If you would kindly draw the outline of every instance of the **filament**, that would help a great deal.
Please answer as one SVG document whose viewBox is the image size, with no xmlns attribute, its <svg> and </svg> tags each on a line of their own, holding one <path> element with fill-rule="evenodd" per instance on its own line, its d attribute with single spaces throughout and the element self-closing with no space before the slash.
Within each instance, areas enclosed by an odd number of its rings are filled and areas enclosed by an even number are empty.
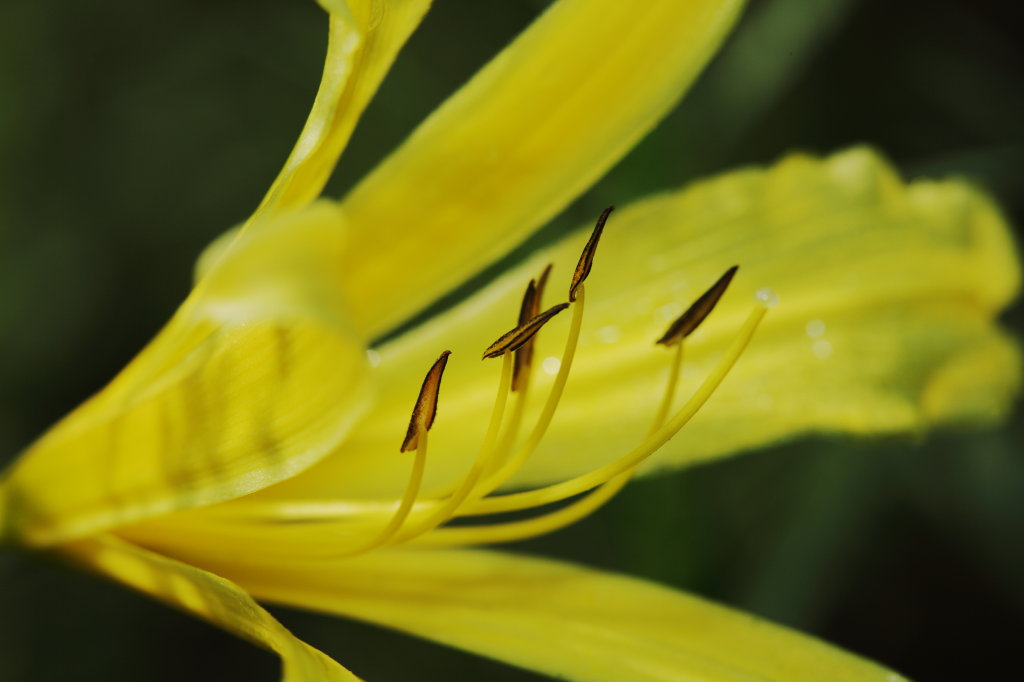
<svg viewBox="0 0 1024 682">
<path fill-rule="evenodd" d="M 637 446 L 611 462 L 574 478 L 531 490 L 495 496 L 491 493 L 515 476 L 540 445 L 550 427 L 566 387 L 580 336 L 585 305 L 585 279 L 589 275 L 603 227 L 613 207 L 604 210 L 580 257 L 569 288 L 569 300 L 537 313 L 550 266 L 526 288 L 517 326 L 501 336 L 484 351 L 484 358 L 503 358 L 500 378 L 485 437 L 469 470 L 446 496 L 419 499 L 426 463 L 428 431 L 434 420 L 441 377 L 450 352 L 444 351 L 426 375 L 400 450 L 416 450 L 407 485 L 396 507 L 394 501 L 372 500 L 345 502 L 264 502 L 231 506 L 238 520 L 283 520 L 303 522 L 342 531 L 353 544 L 339 556 L 359 555 L 385 545 L 450 546 L 514 541 L 554 531 L 586 517 L 614 497 L 645 462 L 691 420 L 723 382 L 749 344 L 768 307 L 777 299 L 764 289 L 755 296 L 759 303 L 746 318 L 732 342 L 700 385 L 679 409 L 672 413 L 684 360 L 684 343 L 716 306 L 738 269 L 733 265 L 673 323 L 656 343 L 666 346 L 675 345 L 665 387 L 648 431 Z M 531 366 L 528 354 L 535 335 L 548 321 L 571 305 L 573 311 L 559 367 L 533 427 L 518 449 L 513 449 L 522 429 L 529 391 Z M 538 508 L 572 499 L 568 504 L 527 519 L 481 525 L 438 528 L 455 517 L 483 516 Z M 511 392 L 519 393 L 506 421 L 508 399 Z M 517 360 L 516 349 L 524 349 Z"/>
<path fill-rule="evenodd" d="M 680 342 L 675 345 L 675 351 L 672 357 L 672 363 L 669 372 L 667 386 L 663 397 L 649 431 L 648 436 L 652 435 L 664 424 L 665 420 L 670 412 L 682 366 L 683 358 L 683 350 L 684 344 Z"/>
<path fill-rule="evenodd" d="M 374 537 L 364 543 L 343 552 L 341 556 L 351 556 L 367 552 L 385 544 L 397 533 L 408 517 L 419 494 L 425 466 L 428 440 L 428 429 L 421 429 L 418 435 L 417 445 L 414 457 L 414 462 L 407 486 L 398 508 L 384 528 Z"/>
<path fill-rule="evenodd" d="M 506 542 L 524 539 L 552 532 L 571 525 L 593 513 L 616 495 L 632 477 L 636 470 L 636 466 L 612 478 L 580 499 L 558 510 L 534 518 L 498 524 L 439 529 L 434 533 L 416 539 L 413 544 L 434 547 Z M 678 343 L 674 353 L 666 387 L 655 418 L 648 432 L 648 438 L 662 426 L 671 406 L 677 386 L 683 358 L 683 343 Z"/>
<path fill-rule="evenodd" d="M 563 393 L 572 364 L 577 346 L 582 324 L 585 296 L 585 288 L 581 283 L 576 290 L 576 300 L 573 304 L 573 312 L 569 331 L 558 372 L 549 392 L 546 402 L 528 439 L 512 458 L 497 471 L 486 478 L 475 492 L 475 497 L 485 497 L 516 473 L 535 450 L 546 434 Z"/>
<path fill-rule="evenodd" d="M 758 305 L 751 312 L 737 336 L 718 363 L 694 394 L 672 418 L 630 452 L 616 460 L 587 474 L 539 489 L 483 499 L 471 506 L 469 513 L 478 515 L 504 512 L 530 508 L 559 501 L 593 488 L 631 469 L 655 452 L 677 433 L 697 412 L 716 390 L 747 346 L 766 311 L 765 307 Z"/>
<path fill-rule="evenodd" d="M 513 354 L 506 351 L 503 356 L 501 377 L 487 432 L 481 449 L 469 472 L 451 496 L 411 528 L 402 531 L 394 538 L 394 542 L 405 542 L 417 536 L 432 530 L 452 516 L 473 490 L 483 472 L 488 466 L 494 454 L 496 441 L 503 417 L 510 387 L 513 363 Z"/>
</svg>

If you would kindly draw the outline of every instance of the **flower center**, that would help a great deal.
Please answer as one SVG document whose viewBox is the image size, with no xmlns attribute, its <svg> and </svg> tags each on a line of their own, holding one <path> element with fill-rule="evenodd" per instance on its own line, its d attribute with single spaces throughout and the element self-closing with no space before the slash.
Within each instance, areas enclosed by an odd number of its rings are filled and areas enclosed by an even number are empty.
<svg viewBox="0 0 1024 682">
<path fill-rule="evenodd" d="M 385 545 L 447 546 L 485 544 L 523 539 L 557 530 L 587 516 L 613 497 L 635 473 L 641 463 L 651 456 L 686 424 L 714 392 L 746 348 L 764 314 L 775 300 L 769 291 L 758 292 L 758 301 L 730 346 L 700 386 L 675 413 L 670 415 L 682 366 L 684 341 L 709 315 L 725 291 L 737 269 L 732 267 L 675 321 L 656 343 L 674 348 L 668 381 L 647 435 L 636 447 L 605 466 L 553 485 L 505 495 L 492 494 L 516 474 L 540 444 L 554 416 L 570 372 L 582 324 L 585 302 L 584 281 L 590 272 L 600 236 L 612 207 L 603 212 L 582 254 L 570 284 L 569 301 L 538 313 L 551 265 L 527 287 L 520 310 L 519 324 L 485 349 L 484 358 L 501 358 L 502 372 L 486 435 L 473 465 L 450 493 L 441 498 L 420 499 L 420 485 L 427 460 L 428 433 L 436 413 L 441 380 L 450 352 L 443 352 L 424 379 L 401 450 L 416 450 L 406 491 L 389 520 L 381 527 L 378 513 L 375 532 L 367 528 L 362 540 L 340 550 L 343 555 L 357 555 Z M 559 369 L 535 425 L 517 449 L 513 449 L 521 430 L 532 365 L 533 339 L 547 321 L 570 306 L 572 318 Z M 446 526 L 455 519 L 529 510 L 577 498 L 558 509 L 521 520 L 480 525 Z M 508 397 L 516 396 L 510 415 L 506 420 Z"/>
<path fill-rule="evenodd" d="M 613 207 L 607 208 L 601 216 L 581 256 L 570 283 L 568 301 L 539 312 L 551 265 L 526 287 L 516 328 L 502 335 L 483 352 L 484 358 L 501 359 L 502 371 L 486 434 L 473 464 L 455 485 L 442 495 L 421 496 L 421 485 L 428 462 L 428 434 L 437 414 L 442 377 L 451 353 L 445 350 L 425 375 L 400 451 L 415 453 L 403 497 L 391 502 L 344 503 L 335 512 L 295 521 L 326 522 L 339 531 L 338 541 L 324 551 L 331 556 L 356 556 L 388 545 L 441 546 L 479 545 L 519 540 L 551 532 L 584 518 L 613 497 L 632 477 L 640 465 L 685 426 L 711 396 L 745 350 L 767 310 L 776 303 L 770 290 L 758 291 L 753 308 L 726 351 L 699 386 L 676 411 L 672 411 L 684 358 L 684 343 L 714 309 L 738 269 L 732 266 L 669 327 L 655 343 L 672 348 L 671 366 L 666 386 L 645 437 L 633 448 L 606 465 L 554 484 L 511 494 L 493 494 L 519 472 L 542 441 L 554 417 L 570 373 L 582 325 L 586 297 L 584 283 L 591 270 L 600 236 Z M 525 438 L 520 438 L 531 375 L 534 337 L 551 318 L 571 307 L 572 318 L 556 376 L 534 425 Z M 535 516 L 505 522 L 479 523 L 481 516 L 539 510 Z M 451 525 L 454 520 L 477 518 L 474 525 Z M 548 505 L 564 503 L 552 511 Z"/>
</svg>

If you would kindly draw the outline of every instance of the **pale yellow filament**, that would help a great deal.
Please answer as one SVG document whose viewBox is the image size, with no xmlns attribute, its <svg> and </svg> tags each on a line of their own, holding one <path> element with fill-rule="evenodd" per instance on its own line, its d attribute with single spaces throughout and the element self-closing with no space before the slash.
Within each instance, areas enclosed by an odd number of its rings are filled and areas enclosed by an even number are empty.
<svg viewBox="0 0 1024 682">
<path fill-rule="evenodd" d="M 506 431 L 496 451 L 488 452 L 487 440 L 493 441 L 496 436 L 492 431 L 500 424 L 511 379 L 511 364 L 508 368 L 510 382 L 501 384 L 485 443 L 474 467 L 464 479 L 460 489 L 471 479 L 476 487 L 471 494 L 458 494 L 458 502 L 452 510 L 452 514 L 468 497 L 470 504 L 492 492 L 520 469 L 542 440 L 552 420 L 564 390 L 573 361 L 582 325 L 586 288 L 581 284 L 577 289 L 577 300 L 572 304 L 573 313 L 558 372 L 549 391 L 546 402 L 528 439 L 510 460 L 504 461 L 521 425 L 529 383 L 528 377 L 520 392 Z M 329 521 L 348 516 L 376 516 L 389 512 L 391 502 L 376 501 L 256 502 L 235 502 L 224 510 L 226 515 L 236 519 L 293 518 L 311 522 Z M 455 499 L 454 494 L 447 503 L 431 500 L 420 500 L 415 503 L 415 512 L 430 513 L 431 529 L 449 517 L 436 521 Z M 413 532 L 407 529 L 395 541 L 403 542 L 407 534 L 411 537 Z M 428 524 L 426 519 L 415 526 L 416 534 Z M 512 353 L 505 353 L 505 362 L 511 363 Z M 503 365 L 502 382 L 506 379 Z"/>
<path fill-rule="evenodd" d="M 474 498 L 481 498 L 486 496 L 517 472 L 541 442 L 552 420 L 564 390 L 574 357 L 582 324 L 585 296 L 585 288 L 581 283 L 577 289 L 569 331 L 558 372 L 549 392 L 547 400 L 528 439 L 512 458 L 505 463 L 500 469 L 486 478 L 474 493 Z"/>
<path fill-rule="evenodd" d="M 520 428 L 525 406 L 528 383 L 527 376 L 506 429 L 502 428 L 512 376 L 513 353 L 504 353 L 498 392 L 485 438 L 471 469 L 447 499 L 417 501 L 426 453 L 426 432 L 421 433 L 410 481 L 397 509 L 385 527 L 370 540 L 344 552 L 343 557 L 362 553 L 387 544 L 409 543 L 420 546 L 449 546 L 514 541 L 550 532 L 571 524 L 594 512 L 614 496 L 630 479 L 642 462 L 666 443 L 694 416 L 722 382 L 747 346 L 767 309 L 760 304 L 750 314 L 732 343 L 697 390 L 671 418 L 665 421 L 672 408 L 684 357 L 683 344 L 679 343 L 673 355 L 666 388 L 647 436 L 637 447 L 615 461 L 581 476 L 539 489 L 495 497 L 486 497 L 516 472 L 539 445 L 550 425 L 564 389 L 573 360 L 582 322 L 584 291 L 582 285 L 578 291 L 561 364 L 544 406 L 530 435 L 513 457 L 508 456 Z M 485 515 L 533 508 L 565 500 L 588 491 L 587 495 L 558 510 L 530 519 L 496 524 L 450 528 L 437 527 L 456 516 Z M 377 516 L 369 507 L 381 508 L 379 503 L 363 507 L 366 514 Z M 354 510 L 362 504 L 347 507 Z"/>
<path fill-rule="evenodd" d="M 615 495 L 631 479 L 631 472 L 627 472 L 609 481 L 583 498 L 563 508 L 536 518 L 499 524 L 436 529 L 433 533 L 419 537 L 412 541 L 413 545 L 434 547 L 507 542 L 529 538 L 552 532 L 573 524 L 592 513 Z"/>
<path fill-rule="evenodd" d="M 529 385 L 528 373 L 516 393 L 514 405 L 508 424 L 500 440 L 495 453 L 491 459 L 490 466 L 483 472 L 484 477 L 488 477 L 504 463 L 512 447 L 522 425 Z"/>
<path fill-rule="evenodd" d="M 719 362 L 694 394 L 668 422 L 626 455 L 602 467 L 581 476 L 539 489 L 479 500 L 467 509 L 467 513 L 475 515 L 489 514 L 526 509 L 563 500 L 596 487 L 635 467 L 665 444 L 691 419 L 715 391 L 745 349 L 766 311 L 765 307 L 758 305 L 749 315 L 738 335 Z"/>
<path fill-rule="evenodd" d="M 429 514 L 411 527 L 401 531 L 393 540 L 393 544 L 406 542 L 415 537 L 430 531 L 451 517 L 474 489 L 484 471 L 490 464 L 495 454 L 495 448 L 503 417 L 511 382 L 513 359 L 512 353 L 507 352 L 503 354 L 502 372 L 498 390 L 490 421 L 482 447 L 470 470 L 453 493 Z"/>
<path fill-rule="evenodd" d="M 407 486 L 398 508 L 384 528 L 375 536 L 368 541 L 348 550 L 343 551 L 340 555 L 346 557 L 364 553 L 386 544 L 399 530 L 408 517 L 419 494 L 425 466 L 428 440 L 428 430 L 420 429 L 417 438 L 417 446 L 412 469 Z"/>
<path fill-rule="evenodd" d="M 433 533 L 416 539 L 413 544 L 424 546 L 452 546 L 516 541 L 552 532 L 573 524 L 594 512 L 615 496 L 633 476 L 636 466 L 608 481 L 579 500 L 556 511 L 534 518 L 500 524 L 439 529 Z M 678 343 L 675 351 L 666 387 L 654 421 L 648 432 L 648 438 L 661 427 L 670 409 L 675 393 L 682 364 L 682 343 Z"/>
<path fill-rule="evenodd" d="M 647 435 L 649 437 L 655 433 L 664 423 L 671 409 L 672 404 L 681 370 L 683 358 L 683 341 L 676 344 L 669 373 L 667 386 L 658 410 Z"/>
</svg>

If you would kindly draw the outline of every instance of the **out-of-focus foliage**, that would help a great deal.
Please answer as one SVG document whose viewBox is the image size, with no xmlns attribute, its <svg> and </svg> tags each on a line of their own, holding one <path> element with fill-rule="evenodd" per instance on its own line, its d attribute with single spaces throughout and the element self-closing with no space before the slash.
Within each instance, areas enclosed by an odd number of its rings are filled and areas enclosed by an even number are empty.
<svg viewBox="0 0 1024 682">
<path fill-rule="evenodd" d="M 314 3 L 300 0 L 101 2 L 14 1 L 0 6 L 0 462 L 6 462 L 44 428 L 109 379 L 163 322 L 187 291 L 194 258 L 209 240 L 250 213 L 290 149 L 317 84 L 325 37 L 323 16 Z M 1024 424 L 1019 408 L 1012 422 L 994 433 L 936 434 L 927 440 L 858 444 L 819 439 L 632 485 L 602 513 L 556 536 L 524 544 L 523 548 L 662 580 L 812 632 L 924 680 L 979 678 L 1008 664 L 1024 605 L 1024 464 L 1018 452 Z M 740 164 L 768 162 L 794 147 L 822 153 L 862 141 L 878 145 L 910 176 L 964 174 L 991 190 L 1017 225 L 1024 217 L 1024 100 L 1019 7 L 999 0 L 757 0 L 712 67 L 677 112 L 611 174 L 518 253 L 595 214 L 602 207 Z M 277 679 L 271 656 L 115 586 L 5 553 L 0 560 L 0 680 L 137 679 Z M 327 192 L 338 196 L 545 5 L 541 0 L 439 0 L 365 116 Z M 422 678 L 532 680 L 528 673 L 333 618 L 286 612 L 286 624 L 373 681 Z M 1024 332 L 1020 305 L 1009 313 L 1010 327 Z"/>
</svg>

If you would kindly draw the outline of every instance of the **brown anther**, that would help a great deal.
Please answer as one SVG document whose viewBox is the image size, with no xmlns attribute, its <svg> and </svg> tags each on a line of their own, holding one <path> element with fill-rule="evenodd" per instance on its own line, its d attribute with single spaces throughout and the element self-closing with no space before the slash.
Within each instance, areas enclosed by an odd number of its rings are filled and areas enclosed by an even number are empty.
<svg viewBox="0 0 1024 682">
<path fill-rule="evenodd" d="M 483 359 L 499 357 L 505 353 L 517 350 L 533 337 L 546 322 L 568 307 L 568 303 L 561 303 L 533 317 L 525 323 L 519 325 L 512 330 L 504 334 L 486 349 L 483 355 Z"/>
<path fill-rule="evenodd" d="M 517 323 L 521 325 L 536 315 L 538 307 L 536 294 L 537 292 L 536 280 L 531 279 L 527 287 L 522 300 Z"/>
<path fill-rule="evenodd" d="M 549 263 L 544 269 L 537 280 L 534 302 L 533 315 L 536 315 L 539 311 L 543 295 L 553 264 Z"/>
<path fill-rule="evenodd" d="M 569 291 L 569 301 L 573 303 L 576 299 L 576 291 L 590 273 L 597 246 L 608 217 L 615 207 L 613 205 L 605 209 L 599 218 L 591 235 L 583 250 L 572 279 Z"/>
<path fill-rule="evenodd" d="M 446 349 L 433 364 L 424 379 L 414 407 L 406 435 L 401 447 L 401 452 L 406 452 L 418 448 L 419 433 L 427 431 L 432 427 L 436 414 L 441 379 L 449 356 L 452 352 Z"/>
<path fill-rule="evenodd" d="M 528 286 L 523 298 L 518 319 L 518 324 L 522 325 L 538 314 L 542 300 L 543 293 L 552 265 L 548 263 L 538 279 L 532 280 Z M 515 392 L 522 389 L 532 363 L 533 353 L 533 340 L 532 338 L 515 351 L 513 372 L 511 383 L 511 390 Z"/>
<path fill-rule="evenodd" d="M 513 392 L 520 390 L 532 360 L 532 341 L 526 343 L 516 351 L 511 382 L 511 388 Z M 517 324 L 521 325 L 537 314 L 538 302 L 536 280 L 531 279 L 523 296 Z"/>
<path fill-rule="evenodd" d="M 732 266 L 703 294 L 680 316 L 673 322 L 663 336 L 655 343 L 667 346 L 675 345 L 691 334 L 701 324 L 714 308 L 726 290 L 739 267 Z"/>
</svg>

